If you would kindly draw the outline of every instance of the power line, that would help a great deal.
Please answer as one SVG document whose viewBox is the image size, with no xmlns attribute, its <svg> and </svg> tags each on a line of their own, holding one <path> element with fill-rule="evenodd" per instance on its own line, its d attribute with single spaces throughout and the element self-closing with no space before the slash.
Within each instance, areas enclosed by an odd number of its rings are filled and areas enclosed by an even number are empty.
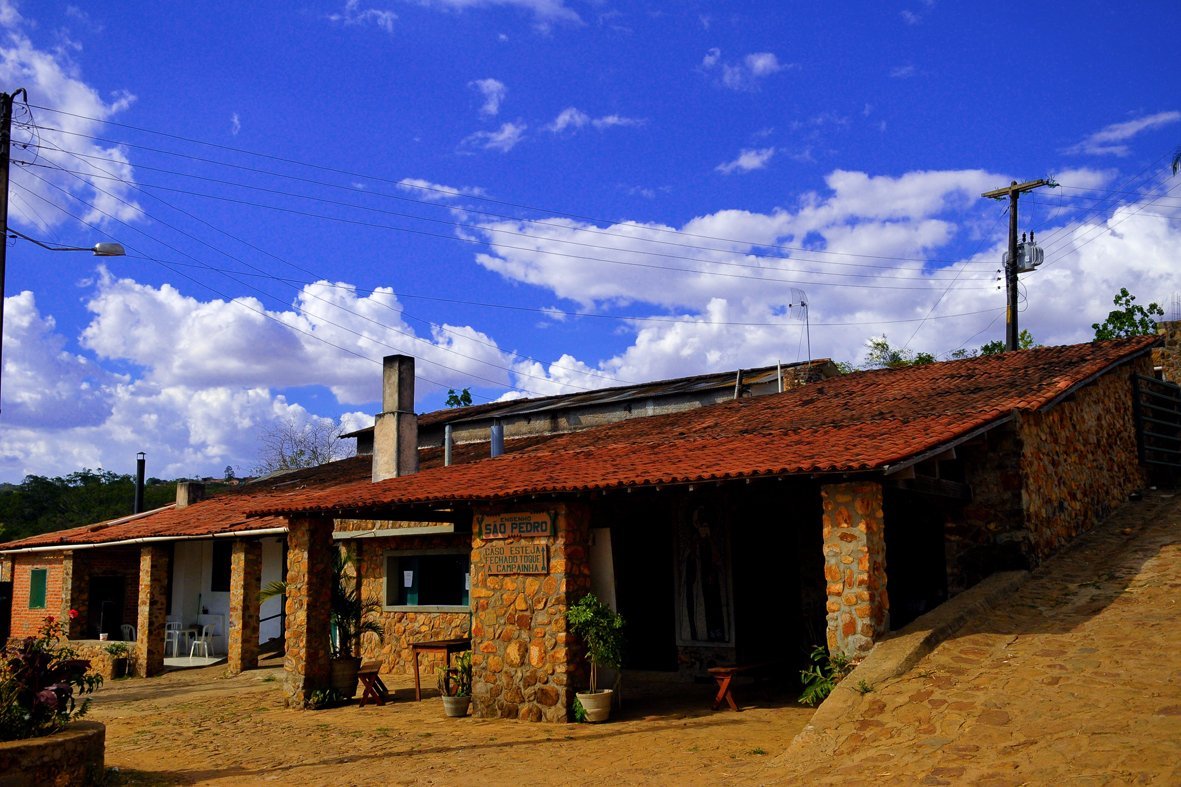
<svg viewBox="0 0 1181 787">
<path fill-rule="evenodd" d="M 450 226 L 459 229 L 521 237 L 541 243 L 555 243 L 623 254 L 636 254 L 704 264 L 755 270 L 768 270 L 765 266 L 635 249 L 624 249 L 554 237 L 540 236 L 487 226 L 421 216 L 260 187 L 223 181 L 213 181 L 251 190 L 402 218 Z M 206 199 L 231 202 L 268 210 L 289 211 L 328 220 L 342 220 L 325 214 L 306 213 L 274 205 L 156 184 L 140 183 L 111 175 L 100 175 L 68 169 L 55 164 L 37 164 L 36 166 L 90 178 L 112 180 L 141 190 L 156 189 Z M 849 278 L 917 280 L 912 276 L 892 276 L 887 274 L 841 273 L 805 270 L 799 273 L 810 275 Z M 388 225 L 368 224 L 377 227 L 482 245 L 485 243 L 453 235 L 447 235 Z M 486 245 L 530 252 L 563 256 L 575 256 L 532 247 L 516 246 L 489 240 Z M 800 258 L 766 256 L 740 252 L 723 252 L 763 260 L 814 261 Z M 670 269 L 699 273 L 710 273 L 699 269 Z M 928 280 L 943 280 L 947 278 L 933 275 L 922 277 Z M 609 262 L 613 261 L 592 257 L 575 258 Z M 983 280 L 982 276 L 971 279 Z"/>
<path fill-rule="evenodd" d="M 479 194 L 457 194 L 456 190 L 386 178 L 226 145 L 117 122 L 108 119 L 85 116 L 58 109 L 33 105 L 50 112 L 169 138 L 191 144 L 198 144 L 213 148 L 350 177 L 390 184 L 399 187 L 442 194 L 450 198 L 461 196 L 467 199 L 601 224 L 636 227 L 643 230 L 757 248 L 765 248 L 868 259 L 874 259 L 928 263 L 953 263 L 959 260 L 945 259 L 902 257 L 819 250 L 780 244 L 771 244 L 657 227 L 631 221 L 615 221 L 579 214 L 537 207 L 496 199 Z M 307 180 L 299 177 L 219 161 L 109 138 L 46 126 L 47 130 L 110 144 L 114 144 L 226 166 L 255 171 L 276 176 Z M 511 220 L 532 222 L 536 220 L 502 216 Z M 410 200 L 434 207 L 438 204 L 421 200 Z M 385 196 L 396 199 L 408 198 L 385 194 Z M 344 188 L 338 185 L 320 183 L 331 187 Z"/>
</svg>

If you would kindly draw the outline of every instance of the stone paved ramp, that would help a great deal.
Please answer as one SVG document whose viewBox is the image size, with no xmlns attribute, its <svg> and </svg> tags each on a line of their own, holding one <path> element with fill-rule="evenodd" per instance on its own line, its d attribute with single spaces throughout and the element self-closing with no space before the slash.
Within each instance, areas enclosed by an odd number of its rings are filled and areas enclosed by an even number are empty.
<svg viewBox="0 0 1181 787">
<path fill-rule="evenodd" d="M 974 618 L 905 673 L 885 680 L 864 695 L 846 681 L 833 696 L 843 713 L 816 715 L 828 721 L 798 739 L 758 775 L 761 783 L 1052 784 L 1181 784 L 1181 495 L 1150 493 L 1143 502 L 1129 503 L 1104 524 L 1040 568 L 1010 596 Z"/>
</svg>

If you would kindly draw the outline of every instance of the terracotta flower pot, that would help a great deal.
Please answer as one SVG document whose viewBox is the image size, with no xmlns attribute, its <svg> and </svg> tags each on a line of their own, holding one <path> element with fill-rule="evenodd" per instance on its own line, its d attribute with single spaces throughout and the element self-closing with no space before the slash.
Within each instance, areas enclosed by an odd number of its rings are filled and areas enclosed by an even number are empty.
<svg viewBox="0 0 1181 787">
<path fill-rule="evenodd" d="M 471 702 L 471 696 L 447 696 L 442 696 L 445 714 L 447 717 L 466 717 L 468 713 Z"/>
<path fill-rule="evenodd" d="M 590 693 L 577 693 L 576 695 L 586 712 L 586 720 L 593 723 L 606 721 L 609 717 L 613 698 L 613 690 L 608 689 Z"/>
</svg>

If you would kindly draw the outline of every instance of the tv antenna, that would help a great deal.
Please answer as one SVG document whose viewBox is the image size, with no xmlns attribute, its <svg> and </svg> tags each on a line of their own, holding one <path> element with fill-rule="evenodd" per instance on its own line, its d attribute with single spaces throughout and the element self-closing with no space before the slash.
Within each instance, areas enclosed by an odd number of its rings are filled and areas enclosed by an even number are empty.
<svg viewBox="0 0 1181 787">
<path fill-rule="evenodd" d="M 791 301 L 788 305 L 789 307 L 789 319 L 798 320 L 803 320 L 805 323 L 807 343 L 807 355 L 809 367 L 811 362 L 810 333 L 810 323 L 808 309 L 808 300 L 806 294 L 803 290 L 796 288 L 791 288 Z"/>
</svg>

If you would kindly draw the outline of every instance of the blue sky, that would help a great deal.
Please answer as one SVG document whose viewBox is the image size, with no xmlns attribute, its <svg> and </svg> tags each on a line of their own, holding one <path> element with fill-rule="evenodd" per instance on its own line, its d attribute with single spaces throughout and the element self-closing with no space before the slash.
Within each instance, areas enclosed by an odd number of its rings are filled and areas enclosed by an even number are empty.
<svg viewBox="0 0 1181 787">
<path fill-rule="evenodd" d="M 1007 226 L 1002 205 L 978 196 L 1009 181 L 1054 176 L 1063 186 L 1022 199 L 1022 230 L 1037 230 L 1049 262 L 1023 279 L 1022 325 L 1047 345 L 1087 340 L 1120 286 L 1169 306 L 1177 290 L 1174 257 L 1181 244 L 1181 180 L 1167 166 L 1181 138 L 1177 3 L 961 4 L 925 0 L 897 3 L 617 3 L 568 0 L 464 0 L 80 4 L 0 0 L 1 90 L 27 89 L 30 107 L 17 106 L 11 226 L 44 241 L 86 246 L 108 237 L 126 244 L 129 257 L 105 260 L 9 241 L 0 435 L 0 481 L 98 466 L 126 473 L 142 449 L 155 476 L 198 475 L 254 466 L 260 432 L 277 421 L 327 419 L 359 427 L 376 412 L 381 356 L 400 351 L 419 358 L 418 409 L 439 408 L 449 387 L 471 387 L 478 402 L 804 359 L 803 325 L 786 310 L 798 288 L 808 300 L 813 354 L 859 363 L 871 336 L 941 355 L 1003 336 L 1003 294 L 994 281 Z"/>
</svg>

